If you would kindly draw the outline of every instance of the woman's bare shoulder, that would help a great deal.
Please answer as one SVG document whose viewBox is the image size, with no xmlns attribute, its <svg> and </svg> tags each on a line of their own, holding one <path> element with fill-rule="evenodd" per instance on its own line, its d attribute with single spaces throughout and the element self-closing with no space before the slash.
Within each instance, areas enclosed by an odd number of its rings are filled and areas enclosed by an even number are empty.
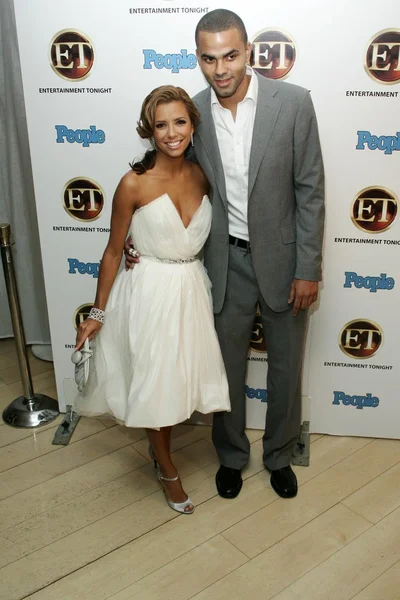
<svg viewBox="0 0 400 600">
<path fill-rule="evenodd" d="M 132 169 L 123 175 L 119 183 L 119 187 L 122 187 L 125 191 L 129 191 L 133 193 L 138 191 L 140 187 L 140 178 L 141 176 L 135 173 Z"/>
<path fill-rule="evenodd" d="M 136 205 L 141 194 L 142 185 L 141 176 L 136 173 L 132 170 L 130 170 L 122 176 L 121 180 L 120 180 L 116 190 L 116 196 L 123 198 L 127 202 L 131 204 Z"/>
</svg>

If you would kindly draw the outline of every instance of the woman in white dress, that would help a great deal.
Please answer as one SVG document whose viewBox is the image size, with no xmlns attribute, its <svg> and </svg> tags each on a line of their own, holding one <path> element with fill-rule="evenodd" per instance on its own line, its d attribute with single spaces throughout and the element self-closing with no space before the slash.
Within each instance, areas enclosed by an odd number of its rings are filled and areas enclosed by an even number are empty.
<svg viewBox="0 0 400 600">
<path fill-rule="evenodd" d="M 144 101 L 137 130 L 141 138 L 149 138 L 153 147 L 120 181 L 113 200 L 110 237 L 101 262 L 95 303 L 90 315 L 80 326 L 77 335 L 77 349 L 81 348 L 86 338 L 92 339 L 97 335 L 94 355 L 91 360 L 89 382 L 77 399 L 76 409 L 79 414 L 92 416 L 109 414 L 128 427 L 146 427 L 152 457 L 158 464 L 158 477 L 164 488 L 168 504 L 180 513 L 192 513 L 195 507 L 184 491 L 170 454 L 171 426 L 185 420 L 195 411 L 206 413 L 230 410 L 228 384 L 214 326 L 211 299 L 211 284 L 198 256 L 209 234 L 212 209 L 207 195 L 208 183 L 199 166 L 185 159 L 185 151 L 193 139 L 193 134 L 200 117 L 195 105 L 184 90 L 171 86 L 161 86 L 150 93 Z M 132 234 L 141 262 L 133 269 L 122 271 L 117 277 L 127 233 Z"/>
</svg>

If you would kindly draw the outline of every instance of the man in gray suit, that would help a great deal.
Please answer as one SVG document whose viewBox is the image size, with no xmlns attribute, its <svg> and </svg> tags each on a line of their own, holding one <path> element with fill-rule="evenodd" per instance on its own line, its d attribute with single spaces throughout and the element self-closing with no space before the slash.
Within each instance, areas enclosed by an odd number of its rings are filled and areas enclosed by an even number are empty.
<svg viewBox="0 0 400 600">
<path fill-rule="evenodd" d="M 201 114 L 201 122 L 196 132 L 194 148 L 196 158 L 210 182 L 213 213 L 211 232 L 205 247 L 205 265 L 212 283 L 216 327 L 228 377 L 232 412 L 214 414 L 213 441 L 221 463 L 216 479 L 218 493 L 225 498 L 236 498 L 242 487 L 241 471 L 249 461 L 250 445 L 245 432 L 245 383 L 248 351 L 256 309 L 259 305 L 268 354 L 268 408 L 263 444 L 263 461 L 271 476 L 271 485 L 282 498 L 294 497 L 297 493 L 297 479 L 290 466 L 292 451 L 299 435 L 301 410 L 301 366 L 308 307 L 317 299 L 318 282 L 321 278 L 321 256 L 324 214 L 323 166 L 315 114 L 309 92 L 301 87 L 260 77 L 249 66 L 251 48 L 243 22 L 234 12 L 219 8 L 204 15 L 196 27 L 197 58 L 203 73 L 210 86 L 194 98 Z"/>
<path fill-rule="evenodd" d="M 263 446 L 263 462 L 271 474 L 271 485 L 281 497 L 294 497 L 298 491 L 296 477 L 290 466 L 292 451 L 299 435 L 301 410 L 301 368 L 307 309 L 317 298 L 321 267 L 324 209 L 323 166 L 315 114 L 309 92 L 297 86 L 260 77 L 248 67 L 251 49 L 243 22 L 234 12 L 221 9 L 204 14 L 196 29 L 197 58 L 202 71 L 210 86 L 193 98 L 201 112 L 201 123 L 196 132 L 194 149 L 196 158 L 211 184 L 213 212 L 211 233 L 205 248 L 205 264 L 213 286 L 215 322 L 229 381 L 232 412 L 214 414 L 213 439 L 221 464 L 216 478 L 219 494 L 224 497 L 235 497 L 240 491 L 242 483 L 241 472 L 249 460 L 250 444 L 245 432 L 245 384 L 248 350 L 256 309 L 259 304 L 268 353 L 268 407 Z"/>
</svg>

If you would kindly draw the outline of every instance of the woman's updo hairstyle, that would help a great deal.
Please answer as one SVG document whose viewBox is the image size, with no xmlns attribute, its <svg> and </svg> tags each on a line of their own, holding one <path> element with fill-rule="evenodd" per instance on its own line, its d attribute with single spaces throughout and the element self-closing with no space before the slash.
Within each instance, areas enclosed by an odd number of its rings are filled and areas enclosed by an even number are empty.
<svg viewBox="0 0 400 600">
<path fill-rule="evenodd" d="M 195 131 L 200 121 L 200 113 L 192 100 L 184 89 L 170 85 L 164 85 L 155 89 L 147 96 L 143 102 L 137 128 L 137 132 L 142 139 L 149 139 L 153 136 L 155 127 L 155 114 L 157 106 L 160 104 L 176 101 L 184 103 L 188 112 L 191 123 Z M 156 158 L 156 149 L 147 151 L 141 160 L 130 164 L 132 170 L 138 174 L 142 174 L 154 167 Z"/>
</svg>

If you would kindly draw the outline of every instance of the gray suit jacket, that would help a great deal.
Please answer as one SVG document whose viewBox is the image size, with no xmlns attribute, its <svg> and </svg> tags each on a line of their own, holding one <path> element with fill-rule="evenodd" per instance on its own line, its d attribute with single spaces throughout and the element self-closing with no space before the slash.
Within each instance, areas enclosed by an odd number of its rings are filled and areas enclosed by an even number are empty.
<svg viewBox="0 0 400 600">
<path fill-rule="evenodd" d="M 290 287 L 294 278 L 318 281 L 321 277 L 321 260 L 324 214 L 324 172 L 315 113 L 308 90 L 291 84 L 267 79 L 257 74 L 259 86 L 249 169 L 248 200 L 248 222 L 253 264 L 261 294 L 270 308 L 278 312 L 287 310 Z M 194 149 L 196 158 L 210 182 L 213 213 L 211 232 L 205 247 L 205 264 L 213 286 L 214 313 L 220 312 L 224 302 L 228 270 L 229 244 L 227 200 L 223 168 L 211 111 L 211 93 L 209 87 L 195 96 L 194 100 L 201 113 L 201 122 L 196 132 Z"/>
</svg>

